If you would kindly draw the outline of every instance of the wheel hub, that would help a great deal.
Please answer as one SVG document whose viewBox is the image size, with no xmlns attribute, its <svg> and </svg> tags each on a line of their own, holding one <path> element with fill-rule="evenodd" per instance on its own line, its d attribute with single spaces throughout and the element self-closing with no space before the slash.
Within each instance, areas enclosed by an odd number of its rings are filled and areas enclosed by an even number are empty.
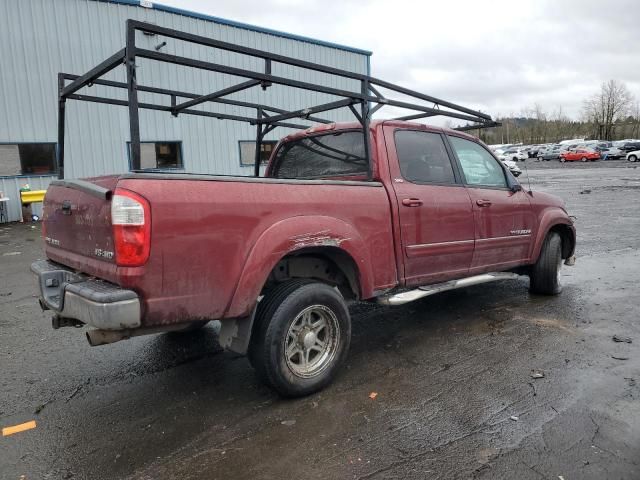
<svg viewBox="0 0 640 480">
<path fill-rule="evenodd" d="M 299 342 L 302 347 L 306 350 L 315 345 L 317 337 L 315 333 L 312 331 L 307 330 L 307 331 L 302 333 L 301 337 Z"/>
<path fill-rule="evenodd" d="M 291 323 L 284 339 L 283 351 L 286 363 L 293 374 L 303 378 L 308 378 L 318 375 L 331 364 L 338 350 L 340 335 L 337 317 L 329 308 L 323 305 L 313 305 L 306 308 L 295 317 Z"/>
</svg>

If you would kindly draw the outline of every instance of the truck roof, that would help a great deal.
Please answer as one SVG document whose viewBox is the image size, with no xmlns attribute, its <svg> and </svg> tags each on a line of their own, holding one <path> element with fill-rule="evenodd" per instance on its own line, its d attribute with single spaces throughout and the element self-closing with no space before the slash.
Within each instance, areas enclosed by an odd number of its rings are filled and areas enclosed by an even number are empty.
<svg viewBox="0 0 640 480">
<path fill-rule="evenodd" d="M 463 132 L 447 128 L 415 122 L 398 120 L 391 120 L 377 119 L 370 122 L 370 128 L 375 128 L 379 125 L 382 124 L 404 128 L 416 128 L 427 131 L 442 133 L 450 133 L 476 141 L 477 138 Z M 362 130 L 362 125 L 358 122 L 338 122 L 316 125 L 305 130 L 298 131 L 287 136 L 283 137 L 281 141 L 286 142 L 298 139 L 309 135 L 323 132 L 345 130 Z"/>
</svg>

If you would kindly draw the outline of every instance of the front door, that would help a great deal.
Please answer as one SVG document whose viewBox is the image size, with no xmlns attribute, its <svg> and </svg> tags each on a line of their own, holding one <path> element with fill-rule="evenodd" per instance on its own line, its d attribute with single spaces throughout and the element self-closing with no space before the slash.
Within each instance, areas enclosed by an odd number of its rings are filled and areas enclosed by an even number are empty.
<svg viewBox="0 0 640 480">
<path fill-rule="evenodd" d="M 392 183 L 396 197 L 401 236 L 402 260 L 404 267 L 406 284 L 414 286 L 440 282 L 466 276 L 472 260 L 474 244 L 474 229 L 473 210 L 469 195 L 453 165 L 446 148 L 444 136 L 438 132 L 423 130 L 410 130 L 387 127 L 385 131 L 385 139 L 388 147 L 389 165 Z"/>
<path fill-rule="evenodd" d="M 528 194 L 522 190 L 515 191 L 510 188 L 506 170 L 496 158 L 483 146 L 475 141 L 455 136 L 448 136 L 450 143 L 457 157 L 473 207 L 476 228 L 475 239 L 475 248 L 470 273 L 476 273 L 499 270 L 522 264 L 528 260 L 534 223 Z"/>
</svg>

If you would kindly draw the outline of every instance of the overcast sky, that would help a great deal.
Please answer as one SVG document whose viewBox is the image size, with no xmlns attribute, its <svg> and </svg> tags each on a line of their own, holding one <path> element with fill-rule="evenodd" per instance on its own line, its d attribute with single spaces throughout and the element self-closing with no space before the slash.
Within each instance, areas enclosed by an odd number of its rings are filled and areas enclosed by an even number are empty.
<svg viewBox="0 0 640 480">
<path fill-rule="evenodd" d="M 566 114 L 578 118 L 584 99 L 596 92 L 603 81 L 614 79 L 624 82 L 635 96 L 640 100 L 640 0 L 525 0 L 459 1 L 345 0 L 340 1 L 284 0 L 163 0 L 159 3 L 373 51 L 371 75 L 432 95 L 487 112 L 494 116 L 517 114 L 538 102 L 549 113 L 561 107 Z"/>
</svg>

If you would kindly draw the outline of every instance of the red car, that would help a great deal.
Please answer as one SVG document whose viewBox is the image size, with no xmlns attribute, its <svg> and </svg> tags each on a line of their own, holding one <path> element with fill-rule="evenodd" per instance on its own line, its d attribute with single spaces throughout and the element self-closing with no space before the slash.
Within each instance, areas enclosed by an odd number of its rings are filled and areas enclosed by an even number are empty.
<svg viewBox="0 0 640 480">
<path fill-rule="evenodd" d="M 565 152 L 560 155 L 560 162 L 571 161 L 579 161 L 585 162 L 589 160 L 592 161 L 598 160 L 601 158 L 599 153 L 596 151 L 584 149 L 577 149 Z"/>
</svg>

